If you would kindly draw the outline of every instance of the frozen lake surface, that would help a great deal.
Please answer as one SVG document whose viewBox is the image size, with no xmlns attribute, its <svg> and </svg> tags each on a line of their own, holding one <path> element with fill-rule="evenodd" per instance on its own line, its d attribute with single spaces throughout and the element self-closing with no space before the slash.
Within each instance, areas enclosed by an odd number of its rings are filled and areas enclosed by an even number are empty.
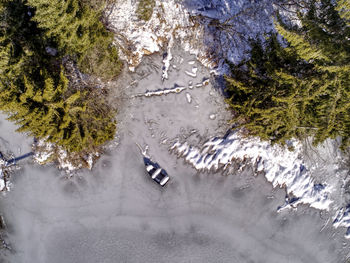
<svg viewBox="0 0 350 263">
<path fill-rule="evenodd" d="M 254 177 L 249 167 L 240 172 L 220 173 L 200 173 L 168 150 L 177 138 L 188 140 L 191 144 L 199 145 L 211 136 L 224 134 L 229 127 L 226 123 L 229 117 L 222 98 L 211 84 L 205 85 L 211 74 L 189 55 L 179 51 L 174 51 L 168 79 L 162 82 L 162 57 L 158 55 L 146 58 L 134 74 L 122 76 L 115 100 L 120 106 L 118 117 L 119 128 L 116 140 L 91 171 L 84 170 L 71 177 L 53 167 L 41 167 L 28 161 L 21 164 L 22 169 L 12 175 L 12 190 L 1 197 L 1 211 L 7 223 L 7 241 L 13 248 L 9 251 L 2 250 L 2 262 L 71 263 L 118 262 L 189 262 L 282 263 L 344 263 L 350 245 L 343 239 L 344 229 L 333 229 L 327 213 L 306 207 L 300 206 L 297 211 L 287 210 L 277 214 L 276 208 L 283 203 L 285 194 L 284 189 L 273 189 L 263 176 Z M 0 122 L 0 151 L 18 154 L 29 150 L 32 139 L 13 133 L 15 127 L 7 122 L 2 115 Z M 148 153 L 167 171 L 171 179 L 163 189 L 152 181 L 146 173 L 141 154 L 135 143 L 149 147 Z"/>
</svg>

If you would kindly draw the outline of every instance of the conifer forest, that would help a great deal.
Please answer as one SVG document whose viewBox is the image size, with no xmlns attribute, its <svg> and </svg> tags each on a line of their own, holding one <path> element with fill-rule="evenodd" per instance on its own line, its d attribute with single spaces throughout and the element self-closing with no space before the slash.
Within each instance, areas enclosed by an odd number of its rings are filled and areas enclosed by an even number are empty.
<svg viewBox="0 0 350 263">
<path fill-rule="evenodd" d="M 93 2 L 77 0 L 70 1 L 28 0 L 5 0 L 1 2 L 0 64 L 0 109 L 8 114 L 10 120 L 19 125 L 18 131 L 25 132 L 39 139 L 58 144 L 69 151 L 77 151 L 88 150 L 100 145 L 113 138 L 116 129 L 115 116 L 116 110 L 108 104 L 105 92 L 96 88 L 97 82 L 92 80 L 95 77 L 106 81 L 117 77 L 121 68 L 117 47 L 113 43 L 113 36 L 105 27 L 102 20 L 102 12 L 106 3 L 102 1 Z"/>
<path fill-rule="evenodd" d="M 247 129 L 250 133 L 273 142 L 283 143 L 292 138 L 303 138 L 313 135 L 315 144 L 322 142 L 328 138 L 342 137 L 342 149 L 347 148 L 350 144 L 350 19 L 350 1 L 343 0 L 334 5 L 334 1 L 326 0 L 305 2 L 307 12 L 297 14 L 301 24 L 300 26 L 285 22 L 277 15 L 275 22 L 277 33 L 267 34 L 265 43 L 251 39 L 252 47 L 251 58 L 236 65 L 231 66 L 232 76 L 227 78 L 227 92 L 229 97 L 227 101 L 236 114 L 234 121 Z"/>
</svg>

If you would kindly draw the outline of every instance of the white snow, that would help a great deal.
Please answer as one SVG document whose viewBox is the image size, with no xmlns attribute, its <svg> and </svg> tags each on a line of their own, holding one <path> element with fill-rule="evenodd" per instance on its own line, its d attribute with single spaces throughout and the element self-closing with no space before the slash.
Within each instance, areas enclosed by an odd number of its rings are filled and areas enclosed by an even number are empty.
<svg viewBox="0 0 350 263">
<path fill-rule="evenodd" d="M 168 55 L 164 60 L 164 65 L 165 64 L 162 78 L 167 78 L 167 69 L 169 68 L 171 57 L 170 49 L 172 45 L 173 37 L 177 35 L 180 28 L 182 34 L 185 27 L 189 27 L 193 24 L 189 22 L 189 13 L 185 11 L 183 7 L 172 0 L 157 1 L 151 18 L 147 22 L 139 20 L 136 13 L 137 4 L 130 0 L 120 0 L 115 4 L 109 19 L 116 34 L 116 41 L 121 47 L 122 57 L 127 60 L 130 69 L 132 69 L 139 64 L 143 55 L 151 54 L 158 51 L 167 46 L 169 47 L 168 51 Z"/>
<path fill-rule="evenodd" d="M 194 78 L 197 77 L 197 72 L 198 68 L 196 67 L 192 67 L 191 72 L 186 70 L 185 73 L 190 76 Z"/>
<path fill-rule="evenodd" d="M 227 170 L 235 164 L 242 168 L 247 164 L 251 164 L 257 174 L 263 173 L 267 181 L 271 182 L 273 187 L 284 187 L 287 193 L 285 204 L 277 208 L 279 212 L 288 208 L 295 208 L 300 204 L 305 204 L 317 209 L 330 211 L 333 216 L 333 225 L 335 228 L 342 227 L 348 228 L 345 237 L 350 239 L 350 204 L 344 207 L 339 205 L 345 197 L 336 190 L 341 188 L 344 183 L 341 182 L 346 175 L 341 175 L 341 168 L 338 163 L 341 161 L 341 153 L 339 149 L 335 150 L 337 146 L 333 145 L 329 148 L 321 145 L 317 149 L 313 149 L 317 158 L 310 156 L 308 158 L 313 159 L 306 164 L 305 159 L 305 155 L 301 142 L 294 140 L 290 141 L 288 146 L 295 148 L 292 152 L 285 147 L 274 145 L 255 137 L 246 137 L 241 132 L 236 130 L 229 133 L 222 137 L 215 137 L 207 141 L 202 147 L 198 147 L 191 145 L 187 142 L 176 141 L 171 148 L 178 156 L 183 158 L 197 170 L 216 171 L 220 169 Z M 316 171 L 320 172 L 318 169 L 323 166 L 327 166 L 329 170 L 327 178 L 320 176 L 315 176 Z M 319 160 L 321 163 L 314 163 Z M 325 142 L 326 146 L 330 142 Z"/>
<path fill-rule="evenodd" d="M 340 227 L 339 226 L 347 228 L 347 231 L 345 237 L 349 239 L 350 239 L 350 206 L 349 204 L 346 208 L 342 208 L 338 211 L 334 217 L 333 226 L 336 228 Z"/>
<path fill-rule="evenodd" d="M 216 114 L 212 113 L 214 114 L 210 114 L 209 117 L 212 121 L 213 120 L 216 118 Z"/>
<path fill-rule="evenodd" d="M 190 103 L 192 102 L 192 98 L 191 94 L 187 92 L 186 95 L 187 102 Z"/>
<path fill-rule="evenodd" d="M 174 39 L 171 35 L 170 40 L 168 46 L 167 52 L 165 58 L 163 60 L 163 65 L 164 63 L 163 70 L 162 79 L 168 79 L 168 70 L 170 66 L 170 61 L 172 60 L 172 56 L 171 49 L 173 47 Z"/>
<path fill-rule="evenodd" d="M 70 172 L 75 170 L 81 168 L 81 164 L 77 167 L 75 166 L 71 163 L 66 150 L 60 149 L 57 156 L 58 164 L 59 169 L 62 169 L 67 171 Z"/>
<path fill-rule="evenodd" d="M 233 163 L 244 163 L 248 160 L 254 166 L 256 173 L 263 172 L 267 180 L 272 183 L 273 187 L 285 187 L 288 194 L 293 202 L 289 205 L 294 206 L 300 203 L 307 204 L 315 208 L 328 210 L 331 203 L 329 196 L 331 188 L 314 180 L 306 168 L 300 155 L 301 149 L 301 144 L 297 141 L 291 141 L 290 144 L 295 150 L 291 151 L 284 147 L 277 145 L 272 145 L 255 137 L 245 137 L 238 131 L 234 131 L 221 138 L 217 137 L 211 139 L 200 148 L 189 145 L 187 142 L 182 143 L 178 141 L 170 148 L 183 158 L 198 170 L 217 170 L 221 168 L 225 170 Z"/>
<path fill-rule="evenodd" d="M 88 166 L 88 170 L 89 168 L 91 170 L 93 166 L 94 162 L 93 157 L 95 156 L 93 154 L 89 154 L 86 163 L 87 161 Z"/>
<path fill-rule="evenodd" d="M 42 165 L 53 162 L 56 162 L 59 169 L 65 170 L 68 174 L 83 167 L 82 163 L 86 163 L 86 167 L 91 170 L 96 158 L 99 154 L 96 152 L 88 154 L 86 157 L 81 157 L 78 155 L 73 153 L 69 153 L 61 147 L 52 143 L 48 142 L 44 140 L 38 140 L 34 145 L 35 150 L 34 159 L 36 162 Z M 77 159 L 78 161 L 74 164 Z"/>
<path fill-rule="evenodd" d="M 144 93 L 137 94 L 131 97 L 134 97 L 132 98 L 139 97 L 143 97 L 159 96 L 166 95 L 172 93 L 179 93 L 186 89 L 186 87 L 176 86 L 176 85 L 172 88 L 159 89 L 157 90 L 151 91 L 147 91 Z"/>
<path fill-rule="evenodd" d="M 0 159 L 0 192 L 3 191 L 3 192 L 10 191 L 12 185 L 9 179 L 9 173 L 13 172 L 15 170 L 20 168 L 13 165 L 8 165 L 8 164 L 5 159 Z"/>
<path fill-rule="evenodd" d="M 4 175 L 4 169 L 5 161 L 1 159 L 0 160 L 0 191 L 3 191 L 5 189 L 6 185 Z"/>
<path fill-rule="evenodd" d="M 41 149 L 37 151 L 36 150 L 34 156 L 34 160 L 40 164 L 45 164 L 52 156 L 54 152 L 54 145 L 51 143 L 45 142 L 45 140 L 38 140 L 36 143 L 36 147 Z"/>
<path fill-rule="evenodd" d="M 196 77 L 196 73 L 195 73 L 189 71 L 185 71 L 186 74 L 194 78 Z"/>
<path fill-rule="evenodd" d="M 238 1 L 216 0 L 210 1 L 200 0 L 196 1 L 186 0 L 181 3 L 175 0 L 157 0 L 152 16 L 148 22 L 138 20 L 136 13 L 137 4 L 130 0 L 118 0 L 109 18 L 110 24 L 116 35 L 115 41 L 121 48 L 121 56 L 129 63 L 129 67 L 132 71 L 141 61 L 142 57 L 166 49 L 168 54 L 163 61 L 164 65 L 162 79 L 168 78 L 167 71 L 170 65 L 172 47 L 175 39 L 179 40 L 183 48 L 195 55 L 202 64 L 213 69 L 217 73 L 226 72 L 225 59 L 235 63 L 246 57 L 245 52 L 249 50 L 249 39 L 257 36 L 263 40 L 263 34 L 274 29 L 272 14 L 275 8 L 272 1 L 264 0 L 259 2 L 242 0 Z"/>
</svg>

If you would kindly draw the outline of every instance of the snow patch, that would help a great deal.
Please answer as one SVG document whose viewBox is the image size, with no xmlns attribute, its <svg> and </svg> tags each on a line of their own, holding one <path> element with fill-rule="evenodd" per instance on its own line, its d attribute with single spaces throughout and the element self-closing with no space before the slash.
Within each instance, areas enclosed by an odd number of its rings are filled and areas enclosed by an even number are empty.
<svg viewBox="0 0 350 263">
<path fill-rule="evenodd" d="M 40 164 L 44 164 L 48 162 L 52 156 L 54 152 L 54 144 L 47 142 L 46 142 L 43 140 L 38 140 L 36 143 L 35 147 L 40 150 L 35 151 L 34 158 L 35 161 Z"/>
<path fill-rule="evenodd" d="M 190 76 L 194 78 L 197 76 L 196 73 L 191 72 L 186 70 L 185 73 Z"/>
<path fill-rule="evenodd" d="M 181 2 L 174 0 L 157 0 L 150 20 L 146 22 L 139 19 L 136 13 L 137 6 L 133 0 L 118 0 L 114 6 L 109 17 L 110 27 L 115 33 L 115 41 L 120 47 L 121 57 L 127 61 L 132 71 L 141 61 L 142 57 L 166 49 L 168 56 L 164 57 L 163 78 L 167 78 L 167 71 L 170 65 L 171 55 L 171 48 L 176 38 L 183 48 L 196 56 L 199 61 L 219 74 L 227 71 L 225 59 L 236 64 L 247 56 L 245 52 L 249 50 L 249 39 L 258 37 L 264 40 L 264 33 L 274 30 L 272 15 L 276 8 L 270 0 L 254 1 L 242 0 L 238 1 L 216 0 L 211 1 L 203 0 L 185 0 Z"/>
<path fill-rule="evenodd" d="M 75 153 L 70 153 L 65 150 L 61 147 L 49 142 L 42 140 L 38 140 L 33 147 L 35 148 L 34 161 L 42 165 L 53 162 L 56 162 L 59 169 L 65 170 L 68 173 L 75 171 L 84 167 L 89 169 L 93 169 L 92 168 L 95 161 L 99 156 L 99 152 L 95 152 L 83 154 Z"/>
<path fill-rule="evenodd" d="M 168 45 L 168 49 L 166 55 L 164 57 L 163 61 L 164 65 L 162 69 L 163 73 L 162 74 L 162 80 L 167 79 L 168 79 L 168 70 L 170 66 L 170 61 L 171 61 L 173 57 L 172 58 L 171 48 L 173 47 L 173 43 L 174 43 L 173 37 L 171 37 Z"/>
<path fill-rule="evenodd" d="M 190 76 L 194 78 L 197 77 L 197 72 L 198 68 L 197 67 L 193 67 L 191 71 L 191 72 L 186 70 L 185 73 Z"/>
<path fill-rule="evenodd" d="M 120 47 L 121 55 L 128 63 L 131 70 L 140 63 L 142 57 L 159 51 L 168 45 L 168 56 L 163 60 L 164 65 L 163 78 L 167 78 L 167 70 L 170 64 L 171 56 L 170 50 L 173 42 L 173 37 L 179 38 L 179 34 L 183 34 L 183 29 L 192 25 L 189 18 L 189 13 L 184 10 L 183 6 L 177 3 L 173 0 L 156 1 L 150 20 L 146 22 L 139 19 L 136 13 L 137 5 L 132 0 L 118 0 L 114 6 L 109 18 L 111 28 L 115 33 L 115 40 Z"/>
<path fill-rule="evenodd" d="M 179 93 L 186 89 L 186 87 L 179 86 L 175 86 L 172 88 L 160 89 L 153 91 L 147 91 L 144 93 L 137 94 L 133 96 L 133 98 L 138 97 L 144 97 L 159 96 L 166 95 L 172 93 Z"/>
<path fill-rule="evenodd" d="M 2 159 L 0 159 L 0 191 L 2 191 L 6 189 L 5 174 L 4 176 L 5 170 L 4 172 L 5 166 L 5 161 Z"/>
<path fill-rule="evenodd" d="M 272 183 L 273 187 L 285 187 L 290 200 L 293 207 L 301 203 L 306 204 L 318 209 L 327 210 L 332 202 L 329 197 L 331 190 L 327 185 L 320 184 L 313 179 L 300 156 L 302 148 L 300 143 L 295 140 L 290 142 L 290 146 L 294 148 L 293 152 L 284 147 L 277 145 L 272 146 L 269 142 L 263 141 L 255 137 L 245 137 L 238 131 L 234 131 L 221 138 L 215 137 L 208 141 L 200 148 L 190 145 L 186 142 L 182 143 L 178 141 L 173 144 L 171 149 L 199 170 L 217 170 L 221 168 L 225 170 L 233 163 L 250 161 L 257 173 L 263 172 L 267 180 Z"/>
<path fill-rule="evenodd" d="M 190 103 L 192 102 L 192 98 L 190 94 L 190 93 L 187 92 L 186 95 L 187 102 Z"/>
<path fill-rule="evenodd" d="M 347 228 L 347 233 L 346 231 L 345 237 L 348 239 L 350 239 L 350 203 L 347 207 L 343 208 L 340 209 L 336 214 L 333 219 L 334 219 L 333 224 L 334 227 L 337 228 L 340 226 Z"/>
</svg>

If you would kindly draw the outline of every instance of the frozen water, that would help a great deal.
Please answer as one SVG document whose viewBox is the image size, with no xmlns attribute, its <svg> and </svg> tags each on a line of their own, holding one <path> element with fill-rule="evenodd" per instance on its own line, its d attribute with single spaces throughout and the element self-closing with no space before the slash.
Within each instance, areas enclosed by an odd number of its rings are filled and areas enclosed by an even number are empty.
<svg viewBox="0 0 350 263">
<path fill-rule="evenodd" d="M 0 151 L 5 158 L 9 159 L 13 157 L 17 157 L 23 154 L 27 153 L 31 151 L 31 144 L 33 141 L 32 139 L 28 138 L 22 134 L 15 132 L 17 128 L 14 124 L 7 121 L 5 115 L 0 115 Z M 5 168 L 6 164 L 5 160 L 0 159 L 0 191 L 5 190 L 9 190 L 10 185 L 10 181 L 4 178 L 5 176 L 5 170 L 13 170 L 10 168 Z M 20 162 L 25 162 L 24 160 Z"/>
<path fill-rule="evenodd" d="M 0 118 L 0 147 L 1 145 L 0 151 L 6 154 L 12 154 L 17 156 L 31 151 L 31 144 L 33 143 L 33 139 L 25 136 L 22 134 L 14 131 L 18 128 L 15 124 L 6 120 L 7 116 L 1 113 Z"/>
<path fill-rule="evenodd" d="M 345 262 L 349 247 L 342 237 L 343 231 L 332 228 L 328 214 L 320 213 L 316 210 L 302 207 L 296 211 L 287 210 L 277 214 L 276 209 L 286 193 L 281 189 L 275 189 L 261 176 L 254 177 L 250 168 L 225 174 L 197 171 L 169 152 L 169 148 L 176 138 L 181 138 L 197 146 L 214 135 L 224 134 L 228 127 L 227 122 L 229 115 L 225 110 L 223 99 L 209 84 L 191 90 L 193 100 L 191 104 L 186 101 L 186 93 L 169 93 L 158 96 L 134 96 L 152 90 L 164 90 L 175 85 L 186 87 L 190 80 L 199 83 L 210 77 L 208 70 L 199 66 L 196 79 L 186 75 L 185 68 L 194 58 L 178 50 L 173 49 L 173 63 L 178 67 L 169 69 L 167 80 L 161 81 L 162 56 L 147 57 L 133 75 L 122 76 L 121 83 L 128 85 L 123 96 L 129 98 L 118 103 L 123 103 L 118 116 L 118 129 L 119 145 L 104 155 L 91 171 L 85 170 L 72 177 L 68 177 L 55 168 L 50 166 L 24 165 L 22 169 L 14 174 L 12 191 L 1 198 L 1 207 L 8 226 L 8 241 L 14 250 L 2 253 L 2 262 L 70 263 L 109 262 L 231 262 L 250 263 L 254 262 L 331 263 Z M 135 142 L 143 147 L 148 146 L 148 153 L 167 171 L 171 179 L 163 189 L 149 178 L 142 161 L 142 156 Z M 10 141 L 14 127 L 2 120 L 6 133 L 1 133 L 2 140 L 7 140 L 9 149 L 14 145 L 25 148 L 28 140 L 22 135 L 18 141 Z M 207 118 L 214 112 L 220 112 L 214 120 Z M 116 87 L 116 97 L 121 89 Z"/>
</svg>

